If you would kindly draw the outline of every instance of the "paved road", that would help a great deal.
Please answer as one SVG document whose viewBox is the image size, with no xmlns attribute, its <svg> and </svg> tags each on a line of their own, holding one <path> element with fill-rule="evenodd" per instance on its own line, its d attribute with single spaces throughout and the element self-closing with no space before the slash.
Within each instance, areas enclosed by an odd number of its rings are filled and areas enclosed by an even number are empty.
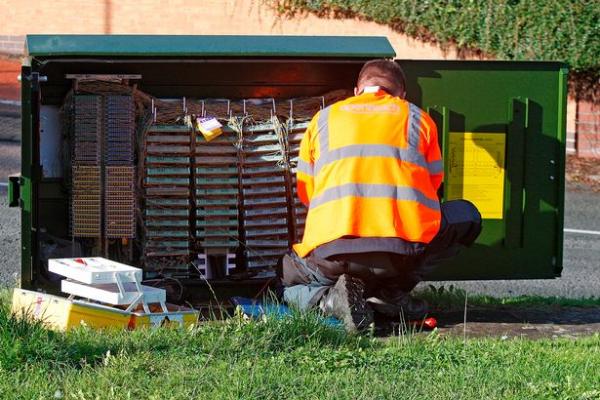
<svg viewBox="0 0 600 400">
<path fill-rule="evenodd" d="M 437 282 L 433 286 L 447 286 L 452 285 L 464 289 L 469 293 L 487 294 L 499 297 L 523 295 L 559 296 L 573 298 L 600 297 L 600 193 L 595 193 L 576 188 L 569 187 L 566 194 L 565 228 L 574 230 L 595 231 L 599 234 L 585 234 L 565 232 L 564 248 L 563 269 L 562 277 L 554 280 L 527 280 L 493 281 L 443 282 Z"/>
<path fill-rule="evenodd" d="M 15 208 L 8 208 L 6 183 L 9 175 L 19 173 L 20 169 L 20 144 L 16 142 L 6 142 L 0 141 L 0 286 L 13 286 L 18 280 L 18 272 L 20 268 L 20 217 L 19 210 Z"/>
<path fill-rule="evenodd" d="M 20 108 L 10 104 L 5 104 L 0 98 L 0 141 L 20 141 L 21 129 Z"/>
<path fill-rule="evenodd" d="M 480 293 L 501 296 L 532 294 L 548 296 L 562 296 L 574 298 L 600 296 L 600 235 L 565 233 L 564 267 L 563 277 L 555 280 L 491 281 L 436 283 L 436 285 L 453 285 L 464 288 L 470 293 Z M 19 210 L 7 208 L 6 188 L 0 186 L 0 285 L 13 285 L 17 278 L 19 267 Z M 600 194 L 571 188 L 567 193 L 565 226 L 572 229 L 600 231 Z M 6 182 L 8 174 L 19 172 L 20 149 L 18 143 L 0 142 L 0 182 Z"/>
<path fill-rule="evenodd" d="M 20 265 L 20 216 L 17 209 L 7 207 L 6 192 L 5 188 L 0 188 L 0 282 L 0 287 L 7 286 L 14 286 L 18 281 Z"/>
<path fill-rule="evenodd" d="M 8 176 L 14 174 L 18 174 L 20 171 L 20 159 L 21 155 L 20 151 L 20 143 L 16 142 L 8 141 L 0 141 L 0 186 L 8 181 Z"/>
</svg>

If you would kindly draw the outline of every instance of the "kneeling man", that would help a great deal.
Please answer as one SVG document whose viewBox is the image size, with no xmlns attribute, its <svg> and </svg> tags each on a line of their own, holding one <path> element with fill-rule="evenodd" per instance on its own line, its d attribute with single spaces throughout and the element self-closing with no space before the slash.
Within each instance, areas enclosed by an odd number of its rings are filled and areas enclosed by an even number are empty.
<svg viewBox="0 0 600 400">
<path fill-rule="evenodd" d="M 349 331 L 364 329 L 373 321 L 373 310 L 390 316 L 419 317 L 427 313 L 427 303 L 409 296 L 410 291 L 440 262 L 457 254 L 461 247 L 472 245 L 481 230 L 481 215 L 472 203 L 462 200 L 450 201 L 440 204 L 437 193 L 443 178 L 443 167 L 436 126 L 430 116 L 421 109 L 405 100 L 405 81 L 403 71 L 394 61 L 374 60 L 365 64 L 359 74 L 354 96 L 323 109 L 312 120 L 302 141 L 297 171 L 298 195 L 309 208 L 302 242 L 294 245 L 294 252 L 284 257 L 282 273 L 285 301 L 304 309 L 318 307 L 326 314 L 340 318 Z"/>
</svg>

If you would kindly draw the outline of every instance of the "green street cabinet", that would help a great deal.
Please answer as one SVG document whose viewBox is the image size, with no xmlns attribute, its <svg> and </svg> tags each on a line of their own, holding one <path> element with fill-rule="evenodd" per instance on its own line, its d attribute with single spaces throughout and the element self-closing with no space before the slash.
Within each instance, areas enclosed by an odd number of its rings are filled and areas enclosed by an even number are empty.
<svg viewBox="0 0 600 400">
<path fill-rule="evenodd" d="M 248 99 L 265 98 L 282 99 L 318 96 L 332 90 L 353 88 L 358 72 L 365 61 L 375 58 L 395 58 L 395 52 L 386 38 L 378 37 L 73 35 L 28 35 L 26 41 L 26 60 L 22 68 L 22 175 L 10 179 L 10 205 L 20 207 L 22 215 L 22 287 L 27 288 L 51 288 L 57 285 L 44 266 L 56 247 L 76 246 L 79 241 L 71 236 L 70 185 L 64 166 L 69 163 L 69 137 L 63 134 L 67 110 L 61 108 L 74 82 L 67 75 L 118 75 L 136 77 L 136 89 L 161 99 Z M 475 245 L 441 267 L 430 280 L 479 280 L 553 278 L 560 276 L 562 268 L 567 67 L 556 62 L 462 61 L 397 59 L 407 75 L 407 99 L 430 113 L 437 125 L 445 164 L 445 178 L 440 194 L 443 200 L 465 198 L 475 202 L 483 216 L 483 231 Z M 194 282 L 191 274 L 185 282 Z M 137 264 L 134 251 L 132 263 Z"/>
</svg>

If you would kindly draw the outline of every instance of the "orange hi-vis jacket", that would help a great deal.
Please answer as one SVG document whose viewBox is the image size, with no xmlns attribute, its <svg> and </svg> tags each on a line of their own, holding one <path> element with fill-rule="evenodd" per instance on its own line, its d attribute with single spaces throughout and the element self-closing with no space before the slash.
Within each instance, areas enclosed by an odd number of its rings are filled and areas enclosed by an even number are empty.
<svg viewBox="0 0 600 400">
<path fill-rule="evenodd" d="M 413 242 L 429 243 L 439 230 L 441 217 L 437 191 L 443 179 L 443 167 L 436 126 L 429 115 L 413 104 L 380 90 L 375 93 L 364 93 L 336 103 L 320 111 L 311 121 L 301 143 L 297 171 L 298 196 L 309 208 L 302 242 L 294 245 L 295 252 L 303 258 L 318 246 L 343 237 L 394 237 Z"/>
</svg>

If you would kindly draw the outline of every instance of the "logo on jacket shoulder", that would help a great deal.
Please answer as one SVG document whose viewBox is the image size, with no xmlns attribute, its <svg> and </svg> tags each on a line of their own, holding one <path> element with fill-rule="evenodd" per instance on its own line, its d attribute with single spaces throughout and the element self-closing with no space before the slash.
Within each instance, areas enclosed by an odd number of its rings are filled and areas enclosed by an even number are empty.
<svg viewBox="0 0 600 400">
<path fill-rule="evenodd" d="M 379 113 L 388 114 L 396 114 L 400 112 L 400 106 L 396 104 L 392 103 L 386 104 L 362 104 L 359 103 L 355 104 L 347 104 L 340 106 L 340 110 L 347 112 L 361 114 L 365 114 L 370 113 L 375 114 Z"/>
</svg>

